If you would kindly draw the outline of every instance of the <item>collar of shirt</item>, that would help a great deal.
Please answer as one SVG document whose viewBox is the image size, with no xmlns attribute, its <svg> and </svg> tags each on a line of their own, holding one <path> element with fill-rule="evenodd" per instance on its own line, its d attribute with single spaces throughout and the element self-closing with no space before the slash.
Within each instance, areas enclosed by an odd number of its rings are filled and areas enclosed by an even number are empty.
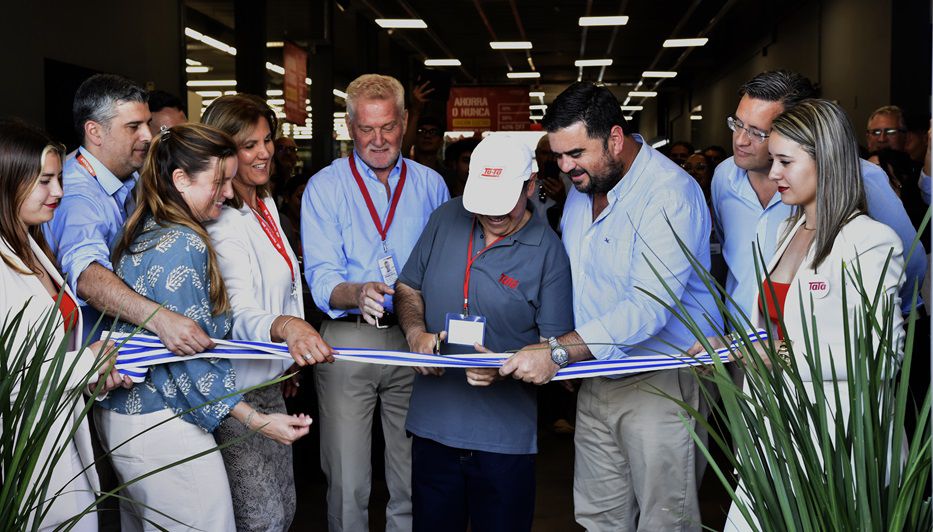
<svg viewBox="0 0 933 532">
<path fill-rule="evenodd" d="M 741 168 L 734 164 L 734 171 L 727 174 L 729 180 L 728 183 L 735 196 L 740 198 L 762 210 L 767 210 L 781 202 L 780 193 L 776 191 L 766 207 L 762 209 L 756 192 L 752 187 L 747 170 Z"/>
<path fill-rule="evenodd" d="M 131 191 L 135 186 L 138 174 L 134 172 L 125 182 L 118 178 L 102 163 L 88 151 L 84 147 L 80 147 L 78 151 L 92 167 L 96 174 L 96 179 L 109 196 L 113 196 L 119 190 L 124 187 Z"/>
<path fill-rule="evenodd" d="M 357 169 L 361 171 L 361 175 L 367 178 L 375 181 L 379 181 L 379 179 L 374 172 L 362 158 L 357 150 L 354 148 L 353 153 L 355 162 Z M 390 171 L 388 178 L 391 181 L 398 181 L 400 178 L 401 169 L 403 158 L 400 153 L 393 167 Z"/>
<path fill-rule="evenodd" d="M 640 184 L 640 179 L 646 166 L 649 165 L 652 158 L 652 150 L 644 149 L 645 145 L 643 137 L 637 133 L 630 136 L 640 145 L 638 153 L 630 166 L 618 183 L 607 193 L 607 198 L 608 202 L 607 206 L 600 215 L 598 219 L 602 219 L 611 212 L 615 203 L 637 190 Z M 592 194 L 586 194 L 592 205 Z"/>
</svg>

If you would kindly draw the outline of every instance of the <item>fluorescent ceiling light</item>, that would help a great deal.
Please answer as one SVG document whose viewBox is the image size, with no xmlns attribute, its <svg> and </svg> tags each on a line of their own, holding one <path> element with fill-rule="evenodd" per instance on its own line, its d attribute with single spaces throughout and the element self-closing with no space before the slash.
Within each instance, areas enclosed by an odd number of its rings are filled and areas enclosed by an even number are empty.
<svg viewBox="0 0 933 532">
<path fill-rule="evenodd" d="M 529 119 L 534 120 L 542 120 L 544 119 L 544 115 L 539 115 L 541 116 L 535 115 L 529 115 Z"/>
<path fill-rule="evenodd" d="M 630 121 L 634 119 L 633 118 L 631 115 L 623 115 L 623 117 L 626 121 Z"/>
<path fill-rule="evenodd" d="M 424 20 L 420 19 L 375 19 L 375 21 L 380 27 L 388 29 L 392 28 L 395 29 L 424 29 L 428 27 Z"/>
<path fill-rule="evenodd" d="M 698 113 L 702 112 L 702 104 L 698 105 L 697 105 L 693 108 L 691 110 L 692 113 Z"/>
<path fill-rule="evenodd" d="M 333 89 L 333 94 L 343 99 L 346 99 L 347 95 L 347 93 L 338 89 Z"/>
<path fill-rule="evenodd" d="M 227 90 L 229 91 L 224 91 L 224 95 L 236 95 L 237 93 L 237 91 L 233 91 Z"/>
<path fill-rule="evenodd" d="M 346 114 L 346 112 L 334 112 L 333 115 L 335 119 L 341 119 L 345 118 Z"/>
<path fill-rule="evenodd" d="M 541 75 L 540 72 L 509 72 L 506 76 L 510 79 L 525 79 L 540 78 Z"/>
<path fill-rule="evenodd" d="M 578 22 L 580 27 L 587 26 L 618 26 L 628 24 L 629 16 L 591 16 L 589 17 L 580 17 Z"/>
<path fill-rule="evenodd" d="M 647 78 L 673 78 L 677 76 L 677 72 L 671 71 L 645 71 L 642 73 L 642 77 Z"/>
<path fill-rule="evenodd" d="M 494 41 L 489 43 L 492 49 L 501 50 L 523 50 L 532 49 L 532 43 L 528 41 Z"/>
<path fill-rule="evenodd" d="M 549 107 L 545 104 L 532 104 L 534 105 L 529 105 L 529 109 L 532 110 L 545 110 Z"/>
<path fill-rule="evenodd" d="M 622 105 L 620 107 L 622 111 L 639 111 L 643 110 L 643 106 L 641 105 Z"/>
<path fill-rule="evenodd" d="M 543 91 L 530 91 L 529 93 L 529 97 L 534 98 L 534 97 L 543 98 L 545 97 L 545 92 Z"/>
<path fill-rule="evenodd" d="M 210 70 L 208 66 L 202 66 L 204 65 L 200 66 L 187 66 L 186 68 L 186 72 L 189 73 L 206 73 Z"/>
<path fill-rule="evenodd" d="M 695 38 L 673 39 L 668 39 L 663 43 L 663 47 L 667 48 L 676 47 L 696 47 L 705 45 L 709 39 L 704 37 L 705 38 Z"/>
<path fill-rule="evenodd" d="M 267 96 L 281 96 L 284 94 L 282 89 L 270 89 L 266 91 Z"/>
<path fill-rule="evenodd" d="M 427 59 L 424 61 L 424 65 L 430 67 L 456 66 L 461 66 L 461 61 L 457 59 Z"/>
<path fill-rule="evenodd" d="M 229 45 L 211 37 L 203 34 L 186 26 L 185 31 L 185 35 L 231 55 L 236 55 L 236 49 Z"/>
<path fill-rule="evenodd" d="M 285 71 L 284 67 L 281 66 L 270 62 L 266 62 L 265 65 L 267 69 L 278 74 L 283 75 L 284 75 Z"/>
<path fill-rule="evenodd" d="M 267 99 L 267 104 L 271 106 L 275 105 L 280 106 L 285 104 L 285 100 L 283 99 Z"/>
<path fill-rule="evenodd" d="M 267 48 L 279 48 L 284 47 L 284 42 L 282 41 L 269 41 L 265 44 Z"/>
<path fill-rule="evenodd" d="M 192 87 L 235 87 L 237 83 L 236 80 L 190 80 L 187 82 L 187 86 Z"/>
<path fill-rule="evenodd" d="M 186 58 L 186 64 L 190 66 L 198 66 L 202 65 L 202 63 L 198 61 L 192 59 Z"/>
<path fill-rule="evenodd" d="M 579 67 L 611 66 L 613 63 L 612 59 L 582 59 L 574 61 L 574 66 Z"/>
<path fill-rule="evenodd" d="M 666 145 L 670 142 L 669 139 L 663 139 L 651 144 L 652 149 L 653 148 L 657 148 L 655 149 L 662 147 Z"/>
<path fill-rule="evenodd" d="M 641 98 L 656 97 L 658 93 L 655 91 L 630 91 L 627 96 L 636 98 L 641 97 Z"/>
<path fill-rule="evenodd" d="M 203 97 L 218 97 L 222 96 L 223 93 L 220 91 L 196 91 L 196 95 L 197 94 Z"/>
<path fill-rule="evenodd" d="M 690 120 L 693 120 L 698 121 L 703 119 L 702 115 L 695 114 L 691 114 L 690 116 Z"/>
</svg>

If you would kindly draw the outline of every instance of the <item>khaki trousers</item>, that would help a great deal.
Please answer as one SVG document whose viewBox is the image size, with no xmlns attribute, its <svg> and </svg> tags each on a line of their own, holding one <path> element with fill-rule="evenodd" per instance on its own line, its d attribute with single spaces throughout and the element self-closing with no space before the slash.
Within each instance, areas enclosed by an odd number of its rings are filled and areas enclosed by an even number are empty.
<svg viewBox="0 0 933 532">
<path fill-rule="evenodd" d="M 411 507 L 411 440 L 406 436 L 405 425 L 414 375 L 413 368 L 340 361 L 329 364 L 321 364 L 314 367 L 315 382 L 319 406 L 319 425 L 321 433 L 321 464 L 328 481 L 327 502 L 329 531 L 334 532 L 361 532 L 369 530 L 368 507 L 371 485 L 371 436 L 373 416 L 377 398 L 381 400 L 381 417 L 385 441 L 385 474 L 390 498 L 386 511 L 386 532 L 409 532 L 412 526 Z M 357 324 L 337 321 L 326 321 L 322 326 L 322 338 L 337 350 L 341 347 L 373 348 L 408 351 L 407 342 L 398 326 L 378 329 L 363 322 Z"/>
<path fill-rule="evenodd" d="M 579 393 L 575 438 L 574 505 L 576 521 L 588 531 L 685 531 L 700 530 L 701 524 L 697 496 L 695 461 L 695 445 L 681 416 L 693 425 L 690 415 L 671 400 L 657 394 L 662 392 L 696 407 L 698 403 L 698 382 L 689 370 L 666 370 L 620 379 L 597 378 L 585 379 Z"/>
</svg>

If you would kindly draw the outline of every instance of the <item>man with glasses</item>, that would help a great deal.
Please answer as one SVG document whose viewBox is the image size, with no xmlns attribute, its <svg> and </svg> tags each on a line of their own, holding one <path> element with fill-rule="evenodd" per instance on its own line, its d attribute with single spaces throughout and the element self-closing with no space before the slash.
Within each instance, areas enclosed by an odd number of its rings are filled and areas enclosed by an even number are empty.
<svg viewBox="0 0 933 532">
<path fill-rule="evenodd" d="M 725 288 L 736 303 L 728 303 L 730 312 L 738 318 L 737 310 L 751 318 L 758 290 L 755 257 L 759 250 L 766 264 L 776 250 L 778 226 L 791 214 L 791 207 L 782 203 L 776 183 L 768 178 L 771 165 L 768 147 L 772 121 L 780 114 L 815 94 L 812 84 L 806 77 L 794 72 L 779 70 L 760 73 L 742 86 L 739 91 L 741 98 L 734 115 L 727 118 L 727 125 L 733 132 L 733 157 L 725 160 L 715 170 L 711 189 L 714 224 L 729 271 Z M 861 166 L 870 217 L 893 228 L 902 239 L 906 255 L 913 243 L 916 233 L 900 201 L 888 183 L 887 175 L 877 166 L 862 159 Z M 922 282 L 926 268 L 924 251 L 919 244 L 907 266 L 907 281 L 901 294 L 905 312 L 909 311 L 914 284 Z"/>
<path fill-rule="evenodd" d="M 408 344 L 393 313 L 393 287 L 433 210 L 450 198 L 442 178 L 436 172 L 401 156 L 401 145 L 406 126 L 403 87 L 395 78 L 369 73 L 354 80 L 347 88 L 347 126 L 354 145 L 352 153 L 321 170 L 310 181 L 302 197 L 301 230 L 306 278 L 316 305 L 330 318 L 321 325 L 322 336 L 332 346 L 408 351 Z M 371 427 L 377 399 L 381 401 L 382 426 L 385 437 L 385 476 L 390 497 L 386 511 L 386 531 L 411 531 L 411 442 L 404 429 L 414 375 L 410 368 L 369 364 L 337 363 L 315 369 L 315 383 L 320 410 L 321 464 L 328 481 L 327 503 L 329 531 L 367 531 L 369 523 L 368 510 L 371 482 Z"/>
<path fill-rule="evenodd" d="M 444 121 L 440 119 L 430 116 L 423 116 L 418 122 L 414 144 L 413 160 L 439 173 L 444 171 L 443 161 L 439 157 L 440 150 L 443 144 L 444 130 Z"/>
<path fill-rule="evenodd" d="M 868 151 L 872 153 L 888 148 L 898 151 L 905 151 L 905 143 L 907 135 L 907 128 L 900 108 L 893 105 L 888 105 L 876 109 L 870 116 L 867 123 L 866 136 Z"/>
</svg>

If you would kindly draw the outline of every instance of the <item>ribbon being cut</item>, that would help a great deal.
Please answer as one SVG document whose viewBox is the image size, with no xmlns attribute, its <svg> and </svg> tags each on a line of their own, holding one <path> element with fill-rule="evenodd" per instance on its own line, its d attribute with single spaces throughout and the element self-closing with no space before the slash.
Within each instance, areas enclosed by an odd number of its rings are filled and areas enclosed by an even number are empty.
<svg viewBox="0 0 933 532">
<path fill-rule="evenodd" d="M 136 383 L 144 381 L 149 366 L 200 357 L 238 359 L 275 359 L 291 360 L 286 344 L 214 339 L 217 347 L 192 356 L 178 356 L 168 351 L 157 337 L 141 334 L 114 333 L 110 338 L 120 346 L 116 366 L 120 373 L 128 376 Z M 335 357 L 338 361 L 416 367 L 469 368 L 500 367 L 511 353 L 479 353 L 456 355 L 421 354 L 409 352 L 337 347 Z M 554 380 L 621 375 L 710 364 L 714 361 L 707 352 L 693 356 L 683 354 L 636 356 L 611 360 L 590 360 L 573 363 L 559 370 Z M 766 331 L 758 330 L 746 336 L 748 342 L 764 341 L 768 337 Z M 729 347 L 720 348 L 715 353 L 723 363 L 727 363 L 730 349 L 734 349 L 738 346 L 734 343 Z"/>
</svg>

